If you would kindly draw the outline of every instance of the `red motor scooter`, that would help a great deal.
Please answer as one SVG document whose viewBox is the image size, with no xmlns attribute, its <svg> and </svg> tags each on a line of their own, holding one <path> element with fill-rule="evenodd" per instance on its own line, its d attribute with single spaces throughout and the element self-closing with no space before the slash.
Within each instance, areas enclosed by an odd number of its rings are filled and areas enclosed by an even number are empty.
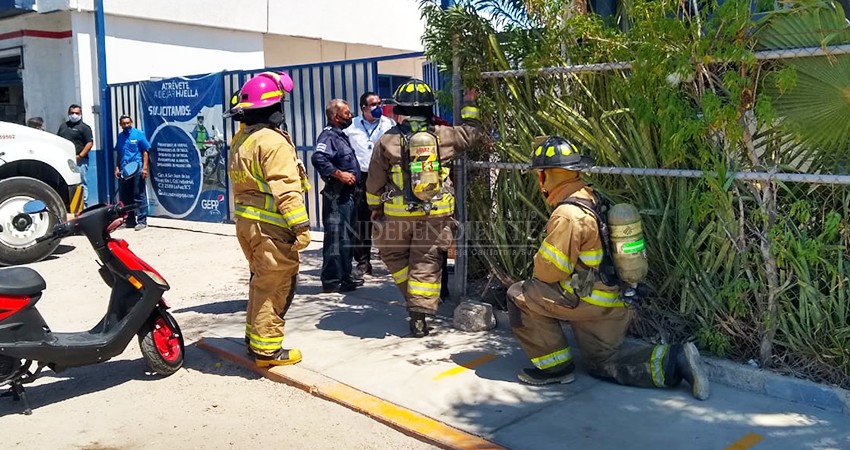
<svg viewBox="0 0 850 450">
<path fill-rule="evenodd" d="M 99 274 L 112 291 L 106 315 L 89 331 L 66 333 L 53 333 L 35 306 L 46 286 L 44 279 L 33 269 L 26 267 L 0 268 L 0 386 L 11 385 L 10 395 L 24 403 L 25 414 L 32 414 L 22 385 L 34 381 L 46 366 L 57 373 L 66 368 L 100 363 L 121 354 L 134 336 L 138 336 L 142 354 L 151 371 L 162 376 L 173 374 L 182 366 L 184 357 L 184 338 L 162 295 L 170 287 L 160 274 L 131 251 L 124 240 L 111 238 L 110 234 L 123 224 L 126 213 L 137 206 L 109 205 L 100 204 L 86 209 L 78 217 L 55 226 L 53 232 L 39 240 L 59 239 L 74 235 L 84 235 L 93 247 L 101 263 Z M 49 214 L 43 202 L 35 200 L 24 205 L 24 214 Z"/>
</svg>

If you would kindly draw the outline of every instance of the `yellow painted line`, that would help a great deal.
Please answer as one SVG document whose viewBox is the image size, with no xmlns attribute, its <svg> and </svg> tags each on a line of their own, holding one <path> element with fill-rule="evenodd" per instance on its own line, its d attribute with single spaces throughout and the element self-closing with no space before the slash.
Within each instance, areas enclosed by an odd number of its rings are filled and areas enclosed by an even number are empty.
<svg viewBox="0 0 850 450">
<path fill-rule="evenodd" d="M 745 450 L 749 449 L 755 445 L 763 440 L 763 436 L 753 433 L 751 433 L 744 436 L 744 437 L 724 449 L 727 450 Z"/>
<path fill-rule="evenodd" d="M 257 367 L 254 361 L 245 356 L 244 347 L 231 342 L 227 344 L 228 348 L 202 338 L 198 343 L 199 347 L 225 359 L 236 363 L 266 378 L 298 388 L 320 398 L 331 401 L 370 417 L 403 433 L 427 443 L 446 449 L 469 450 L 505 450 L 501 446 L 477 436 L 432 419 L 424 415 L 384 400 L 297 365 L 276 367 L 269 369 Z"/>
<path fill-rule="evenodd" d="M 70 209 L 73 214 L 77 214 L 83 209 L 78 207 L 81 206 L 82 197 L 83 193 L 83 186 L 77 186 L 72 200 L 70 204 Z"/>
<path fill-rule="evenodd" d="M 465 363 L 459 364 L 459 366 L 445 371 L 439 374 L 432 379 L 435 380 L 439 380 L 446 377 L 457 375 L 464 372 L 472 369 L 483 364 L 488 362 L 496 358 L 496 356 L 491 354 L 487 354 L 485 355 Z"/>
</svg>

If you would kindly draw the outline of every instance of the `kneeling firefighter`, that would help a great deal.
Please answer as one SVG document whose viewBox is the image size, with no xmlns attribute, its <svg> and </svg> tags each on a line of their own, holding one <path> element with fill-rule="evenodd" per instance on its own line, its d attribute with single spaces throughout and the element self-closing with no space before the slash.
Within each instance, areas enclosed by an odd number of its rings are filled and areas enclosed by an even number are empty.
<svg viewBox="0 0 850 450">
<path fill-rule="evenodd" d="M 309 221 L 302 193 L 302 183 L 306 175 L 299 167 L 291 137 L 279 128 L 284 120 L 282 105 L 286 93 L 292 90 L 292 83 L 287 75 L 270 72 L 264 72 L 246 82 L 238 93 L 238 100 L 230 111 L 231 115 L 245 126 L 232 143 L 228 161 L 228 172 L 232 186 L 237 237 L 251 270 L 245 337 L 249 355 L 254 356 L 258 366 L 288 365 L 302 361 L 299 349 L 283 349 L 284 317 L 294 296 L 300 262 L 298 251 L 310 244 Z"/>
<path fill-rule="evenodd" d="M 508 308 L 512 329 L 535 367 L 521 370 L 518 376 L 522 382 L 534 385 L 573 382 L 575 367 L 570 349 L 559 321 L 569 321 L 590 374 L 625 385 L 648 387 L 677 386 L 683 378 L 691 385 L 693 397 L 703 400 L 709 397 L 709 382 L 694 344 L 622 346 L 633 313 L 628 300 L 637 279 L 646 274 L 645 258 L 642 271 L 620 264 L 631 256 L 643 257 L 643 237 L 630 243 L 617 242 L 611 246 L 607 231 L 610 225 L 612 238 L 640 234 L 639 218 L 630 225 L 616 224 L 614 214 L 599 215 L 597 206 L 602 204 L 596 193 L 580 179 L 579 171 L 591 166 L 594 159 L 580 154 L 573 144 L 561 137 L 551 136 L 533 150 L 531 167 L 538 175 L 542 194 L 554 209 L 546 226 L 546 236 L 534 258 L 533 279 L 515 284 L 508 289 Z M 611 211 L 636 211 L 633 207 L 617 204 Z M 617 268 L 621 273 L 617 279 Z"/>
<path fill-rule="evenodd" d="M 394 111 L 399 117 L 399 124 L 385 133 L 374 147 L 366 184 L 367 203 L 372 212 L 373 230 L 373 241 L 406 301 L 410 317 L 410 327 L 413 337 L 423 337 L 429 333 L 426 322 L 426 316 L 435 314 L 440 300 L 442 272 L 441 251 L 446 251 L 454 239 L 456 224 L 453 218 L 455 199 L 448 176 L 452 158 L 479 142 L 482 135 L 479 111 L 475 103 L 478 93 L 474 90 L 467 91 L 461 111 L 462 126 L 442 126 L 433 124 L 433 108 L 435 97 L 430 87 L 421 80 L 412 79 L 398 87 L 393 97 L 396 104 Z"/>
</svg>

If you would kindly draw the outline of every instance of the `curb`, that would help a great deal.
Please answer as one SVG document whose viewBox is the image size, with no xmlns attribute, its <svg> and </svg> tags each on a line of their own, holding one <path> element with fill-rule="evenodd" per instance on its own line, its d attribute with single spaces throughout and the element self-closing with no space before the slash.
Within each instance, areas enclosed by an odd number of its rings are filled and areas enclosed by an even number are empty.
<svg viewBox="0 0 850 450">
<path fill-rule="evenodd" d="M 702 359 L 708 370 L 711 381 L 743 390 L 762 394 L 773 397 L 826 410 L 850 415 L 850 391 L 837 387 L 820 384 L 807 380 L 790 377 L 759 368 L 749 366 L 719 358 L 703 356 Z"/>
<path fill-rule="evenodd" d="M 257 367 L 254 362 L 244 355 L 244 347 L 233 344 L 234 348 L 238 347 L 238 354 L 202 338 L 197 343 L 198 347 L 224 359 L 235 363 L 268 379 L 295 387 L 325 400 L 331 401 L 371 418 L 416 439 L 444 449 L 456 450 L 505 450 L 503 447 L 478 436 L 466 432 L 376 397 L 317 373 L 297 366 L 284 366 L 267 369 Z"/>
<path fill-rule="evenodd" d="M 702 360 L 707 369 L 710 381 L 745 391 L 757 393 L 772 397 L 829 411 L 850 415 L 850 391 L 836 386 L 831 386 L 789 376 L 720 358 L 702 355 Z M 494 310 L 498 324 L 502 324 L 502 329 L 510 330 L 509 326 L 505 328 L 507 321 L 507 313 Z M 627 338 L 626 343 L 642 343 L 646 342 L 633 338 Z"/>
</svg>

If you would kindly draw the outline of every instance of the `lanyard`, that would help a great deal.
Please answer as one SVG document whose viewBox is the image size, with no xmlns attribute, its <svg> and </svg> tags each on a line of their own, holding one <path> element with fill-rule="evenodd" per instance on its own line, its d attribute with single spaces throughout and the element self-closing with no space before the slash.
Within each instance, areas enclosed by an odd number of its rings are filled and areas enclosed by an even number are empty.
<svg viewBox="0 0 850 450">
<path fill-rule="evenodd" d="M 367 128 L 366 121 L 361 116 L 361 124 L 364 130 L 364 131 L 367 135 L 367 139 L 370 143 L 371 145 L 371 138 L 375 131 L 379 128 L 380 128 L 380 119 L 378 119 L 378 121 L 372 129 L 371 131 Z"/>
</svg>

